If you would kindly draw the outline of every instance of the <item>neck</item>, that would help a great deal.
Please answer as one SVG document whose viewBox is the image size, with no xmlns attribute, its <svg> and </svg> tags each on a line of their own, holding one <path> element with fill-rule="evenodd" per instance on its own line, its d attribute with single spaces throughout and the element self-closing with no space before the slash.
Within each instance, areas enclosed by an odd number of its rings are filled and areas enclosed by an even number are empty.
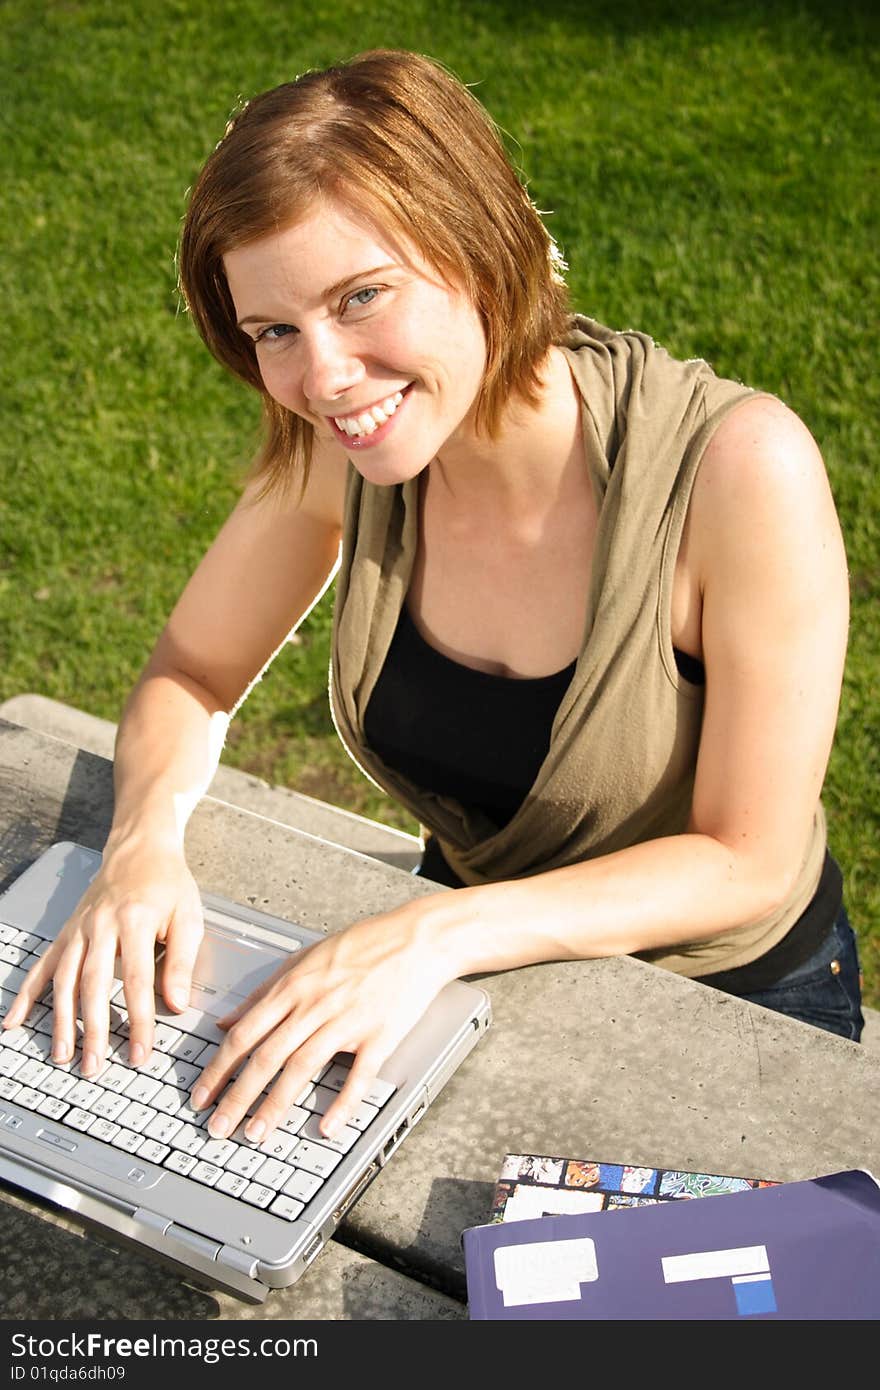
<svg viewBox="0 0 880 1390">
<path fill-rule="evenodd" d="M 539 401 L 533 408 L 518 400 L 507 405 L 498 436 L 492 440 L 469 429 L 450 439 L 428 470 L 427 485 L 446 495 L 447 503 L 481 513 L 483 503 L 514 516 L 527 515 L 534 518 L 536 509 L 552 505 L 573 469 L 580 471 L 582 460 L 581 400 L 563 352 L 551 347 L 542 370 Z"/>
</svg>

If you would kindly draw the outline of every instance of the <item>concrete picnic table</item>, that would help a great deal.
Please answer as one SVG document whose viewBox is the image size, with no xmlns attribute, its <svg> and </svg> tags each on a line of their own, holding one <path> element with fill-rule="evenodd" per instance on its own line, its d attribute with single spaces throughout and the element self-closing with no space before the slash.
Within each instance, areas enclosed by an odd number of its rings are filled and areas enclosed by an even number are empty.
<svg viewBox="0 0 880 1390">
<path fill-rule="evenodd" d="M 109 1237 L 9 1185 L 0 1185 L 0 1306 L 6 1319 L 444 1320 L 468 1317 L 460 1232 L 487 1219 L 493 1188 L 505 1153 L 534 1153 L 790 1181 L 859 1166 L 880 1175 L 880 1054 L 626 957 L 607 960 L 542 964 L 480 978 L 492 998 L 493 1024 L 410 1136 L 346 1217 L 335 1238 L 294 1288 L 272 1292 L 261 1306 L 195 1287 L 136 1248 L 112 1249 Z M 328 931 L 433 889 L 404 870 L 207 796 L 196 810 L 187 835 L 188 860 L 201 889 Z M 0 719 L 0 889 L 58 839 L 102 849 L 112 810 L 112 765 L 106 758 Z"/>
</svg>

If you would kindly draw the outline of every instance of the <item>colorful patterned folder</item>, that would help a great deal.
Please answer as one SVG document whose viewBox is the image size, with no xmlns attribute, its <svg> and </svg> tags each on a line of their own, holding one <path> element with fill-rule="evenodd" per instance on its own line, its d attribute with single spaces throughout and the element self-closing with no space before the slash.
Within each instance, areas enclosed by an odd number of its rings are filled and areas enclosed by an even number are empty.
<svg viewBox="0 0 880 1390">
<path fill-rule="evenodd" d="M 663 1201 L 716 1195 L 779 1185 L 772 1180 L 719 1175 L 529 1154 L 507 1154 L 504 1159 L 494 1193 L 489 1223 L 526 1219 L 549 1215 L 609 1210 L 656 1204 Z"/>
</svg>

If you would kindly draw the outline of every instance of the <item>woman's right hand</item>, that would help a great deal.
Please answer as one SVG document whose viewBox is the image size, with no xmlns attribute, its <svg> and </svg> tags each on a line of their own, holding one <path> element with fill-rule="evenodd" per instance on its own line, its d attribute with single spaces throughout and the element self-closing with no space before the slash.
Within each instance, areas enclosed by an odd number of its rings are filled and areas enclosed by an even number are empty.
<svg viewBox="0 0 880 1390">
<path fill-rule="evenodd" d="M 55 941 L 28 974 L 3 1022 L 6 1029 L 20 1025 L 52 981 L 54 1018 L 52 1057 L 57 1064 L 72 1060 L 78 1043 L 77 1016 L 82 1017 L 82 1075 L 87 1078 L 99 1072 L 108 1049 L 110 997 L 118 955 L 130 1028 L 129 1049 L 132 1066 L 146 1062 L 152 1048 L 155 1019 L 154 991 L 156 943 L 166 944 L 162 975 L 162 992 L 169 1007 L 178 1012 L 189 1005 L 192 971 L 204 929 L 200 896 L 180 846 L 129 837 L 114 844 L 111 833 L 100 870 Z"/>
</svg>

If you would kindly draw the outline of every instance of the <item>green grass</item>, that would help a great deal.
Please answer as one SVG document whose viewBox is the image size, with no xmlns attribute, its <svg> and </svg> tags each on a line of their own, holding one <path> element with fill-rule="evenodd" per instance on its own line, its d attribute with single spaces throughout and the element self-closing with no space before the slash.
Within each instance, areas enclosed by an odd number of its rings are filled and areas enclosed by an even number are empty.
<svg viewBox="0 0 880 1390">
<path fill-rule="evenodd" d="M 717 370 L 783 396 L 809 424 L 825 455 L 845 535 L 853 584 L 851 637 L 839 727 L 825 790 L 832 845 L 844 868 L 851 916 L 860 934 L 869 1003 L 880 1006 L 880 744 L 875 696 L 880 645 L 876 430 L 879 388 L 872 355 L 878 307 L 876 244 L 878 21 L 870 4 L 820 0 L 676 4 L 645 0 L 427 4 L 425 0 L 296 5 L 286 0 L 206 0 L 202 3 L 4 0 L 0 7 L 3 312 L 0 345 L 1 698 L 30 689 L 113 719 L 183 582 L 228 510 L 258 434 L 257 404 L 209 359 L 176 302 L 173 252 L 187 188 L 238 100 L 310 68 L 379 44 L 429 51 L 468 81 L 509 135 L 510 147 L 567 258 L 577 305 L 612 326 L 644 328 L 678 356 L 706 356 Z M 325 696 L 330 606 L 326 600 L 249 699 L 230 735 L 225 760 L 395 824 L 410 824 L 356 772 L 335 742 Z"/>
</svg>

